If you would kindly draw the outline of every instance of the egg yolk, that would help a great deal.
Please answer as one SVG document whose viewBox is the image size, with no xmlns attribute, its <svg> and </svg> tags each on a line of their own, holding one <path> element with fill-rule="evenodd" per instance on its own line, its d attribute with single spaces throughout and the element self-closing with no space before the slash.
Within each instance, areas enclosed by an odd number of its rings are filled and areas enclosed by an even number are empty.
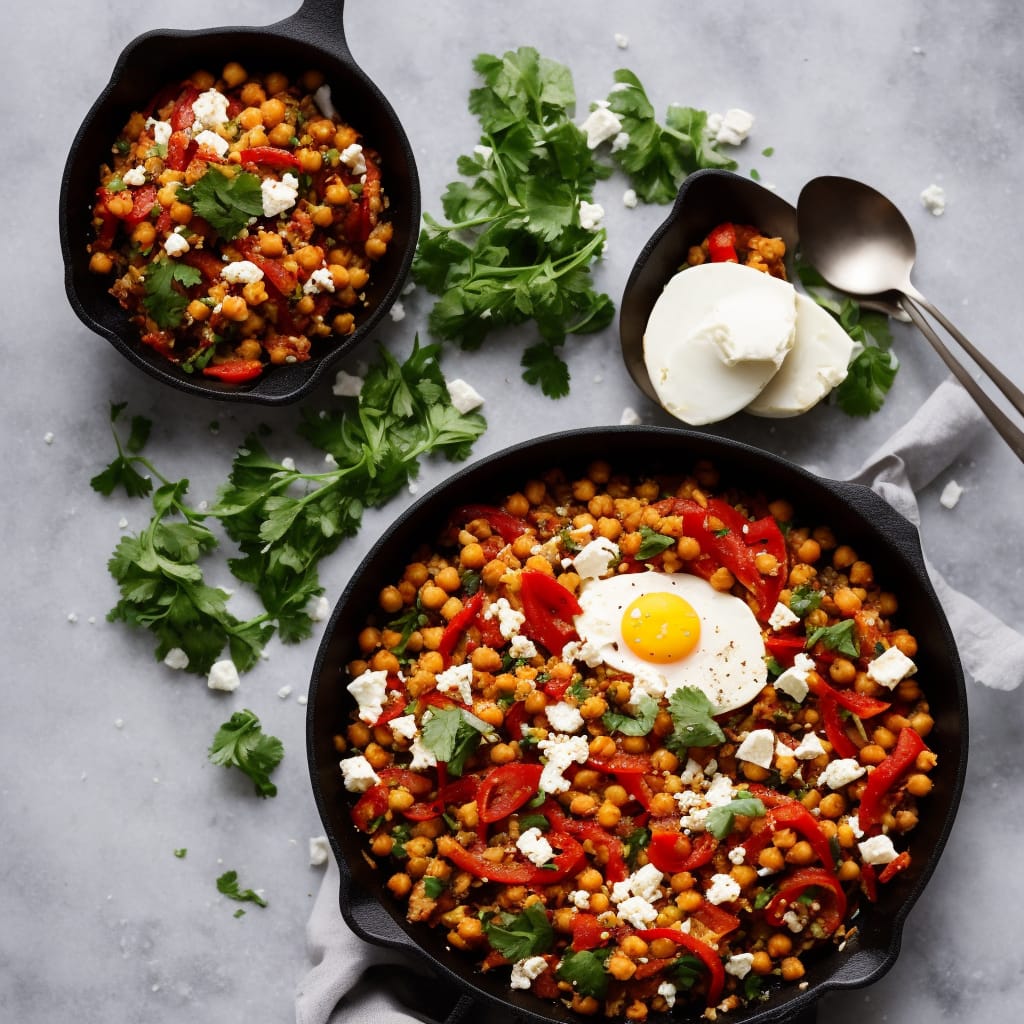
<svg viewBox="0 0 1024 1024">
<path fill-rule="evenodd" d="M 700 619 L 693 607 L 679 595 L 668 592 L 654 592 L 640 595 L 626 607 L 621 620 L 622 637 L 629 648 L 639 659 L 656 664 L 667 664 L 681 660 L 693 651 L 700 639 Z"/>
</svg>

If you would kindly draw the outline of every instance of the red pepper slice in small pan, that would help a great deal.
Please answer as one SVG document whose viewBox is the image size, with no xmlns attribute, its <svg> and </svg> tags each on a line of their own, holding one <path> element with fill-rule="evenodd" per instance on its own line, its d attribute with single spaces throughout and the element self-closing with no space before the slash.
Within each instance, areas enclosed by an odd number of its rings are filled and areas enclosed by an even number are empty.
<svg viewBox="0 0 1024 1024">
<path fill-rule="evenodd" d="M 796 870 L 786 879 L 781 882 L 779 890 L 765 908 L 765 918 L 775 928 L 783 925 L 783 917 L 790 907 L 807 889 L 816 888 L 827 890 L 831 895 L 831 899 L 818 913 L 817 919 L 828 935 L 834 932 L 845 916 L 847 903 L 846 895 L 841 884 L 832 872 L 822 868 L 810 867 Z"/>
<path fill-rule="evenodd" d="M 699 958 L 707 970 L 709 975 L 706 996 L 707 1006 L 714 1006 L 720 1001 L 725 979 L 724 967 L 718 952 L 706 943 L 679 930 L 671 928 L 638 929 L 635 934 L 645 941 L 651 942 L 657 939 L 668 939 L 683 947 Z"/>
<path fill-rule="evenodd" d="M 301 164 L 298 158 L 289 151 L 271 146 L 259 146 L 242 150 L 239 155 L 242 164 L 250 163 L 263 164 L 269 166 L 301 169 Z"/>
<path fill-rule="evenodd" d="M 220 380 L 225 383 L 234 384 L 242 383 L 259 377 L 263 371 L 263 363 L 258 360 L 243 360 L 239 359 L 215 365 L 209 365 L 202 368 L 202 373 L 206 376 Z"/>
<path fill-rule="evenodd" d="M 894 750 L 869 774 L 861 799 L 858 817 L 861 828 L 867 832 L 880 821 L 883 811 L 883 799 L 896 785 L 903 776 L 914 764 L 919 754 L 928 749 L 922 737 L 912 728 L 908 726 L 900 730 Z"/>
<path fill-rule="evenodd" d="M 732 223 L 724 222 L 711 230 L 708 235 L 708 247 L 710 261 L 714 263 L 727 262 L 738 262 L 738 255 L 736 249 L 736 234 L 735 227 Z"/>
<path fill-rule="evenodd" d="M 490 769 L 480 785 L 476 797 L 480 822 L 492 823 L 510 815 L 537 794 L 542 772 L 542 765 L 522 762 L 515 762 Z"/>
<path fill-rule="evenodd" d="M 648 861 L 665 874 L 673 874 L 683 871 L 691 871 L 708 863 L 712 858 L 719 844 L 718 840 L 709 832 L 703 832 L 690 842 L 681 847 L 682 834 L 674 831 L 654 831 L 651 836 L 647 849 Z"/>
<path fill-rule="evenodd" d="M 552 654 L 561 655 L 564 645 L 579 638 L 572 620 L 583 611 L 576 597 L 553 577 L 537 570 L 525 569 L 521 573 L 520 597 L 525 620 L 521 631 L 531 639 L 541 644 Z"/>
</svg>

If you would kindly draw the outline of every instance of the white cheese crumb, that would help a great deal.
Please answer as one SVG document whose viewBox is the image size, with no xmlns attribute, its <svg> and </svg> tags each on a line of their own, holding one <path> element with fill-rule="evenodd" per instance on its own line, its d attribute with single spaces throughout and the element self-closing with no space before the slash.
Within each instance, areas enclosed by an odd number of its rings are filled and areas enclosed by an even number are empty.
<svg viewBox="0 0 1024 1024">
<path fill-rule="evenodd" d="M 942 506 L 947 509 L 953 509 L 957 504 L 965 489 L 955 481 L 951 479 L 944 487 L 939 497 L 939 501 Z"/>
<path fill-rule="evenodd" d="M 165 145 L 168 143 L 173 130 L 172 125 L 168 122 L 159 120 L 149 117 L 145 123 L 145 127 L 150 130 L 156 145 Z"/>
<path fill-rule="evenodd" d="M 348 684 L 347 688 L 359 705 L 359 719 L 365 723 L 372 725 L 382 714 L 386 691 L 387 673 L 383 671 L 373 671 L 368 669 Z"/>
<path fill-rule="evenodd" d="M 145 184 L 146 180 L 145 168 L 141 166 L 137 166 L 123 173 L 122 180 L 126 185 L 133 186 L 141 186 Z"/>
<path fill-rule="evenodd" d="M 516 634 L 512 639 L 509 653 L 513 659 L 531 659 L 537 656 L 537 649 L 534 643 L 528 638 L 520 634 Z"/>
<path fill-rule="evenodd" d="M 587 134 L 587 145 L 589 149 L 594 149 L 602 143 L 615 137 L 622 129 L 622 123 L 616 114 L 610 110 L 607 101 L 598 101 L 594 108 L 580 126 L 581 130 Z"/>
<path fill-rule="evenodd" d="M 190 245 L 183 235 L 175 231 L 170 234 L 164 242 L 163 247 L 168 256 L 174 257 L 182 255 L 190 250 Z"/>
<path fill-rule="evenodd" d="M 538 955 L 520 960 L 513 964 L 510 980 L 510 988 L 528 990 L 532 981 L 543 973 L 547 967 L 547 962 L 543 957 Z"/>
<path fill-rule="evenodd" d="M 597 230 L 605 214 L 604 208 L 600 204 L 594 203 L 590 203 L 585 200 L 580 200 L 579 207 L 579 215 L 580 225 L 584 230 L 593 231 Z"/>
<path fill-rule="evenodd" d="M 729 851 L 728 855 L 729 861 L 735 865 L 741 865 L 745 862 L 746 852 L 743 846 L 741 844 L 734 847 Z"/>
<path fill-rule="evenodd" d="M 307 602 L 304 609 L 306 613 L 312 621 L 317 622 L 326 620 L 330 613 L 330 604 L 325 595 L 320 595 L 315 597 L 311 597 Z"/>
<path fill-rule="evenodd" d="M 532 827 L 521 833 L 516 842 L 516 845 L 520 852 L 538 868 L 552 860 L 554 851 L 548 840 L 543 835 L 538 827 Z"/>
<path fill-rule="evenodd" d="M 240 684 L 239 674 L 235 665 L 230 659 L 224 659 L 214 663 L 208 675 L 208 688 L 220 691 L 231 692 L 238 688 Z"/>
<path fill-rule="evenodd" d="M 549 705 L 545 710 L 545 714 L 552 729 L 557 732 L 570 734 L 578 732 L 583 726 L 584 721 L 578 708 L 566 702 Z"/>
<path fill-rule="evenodd" d="M 189 664 L 189 658 L 186 652 L 180 648 L 176 647 L 170 649 L 164 657 L 163 662 L 166 666 L 174 670 L 183 670 L 187 668 Z"/>
<path fill-rule="evenodd" d="M 313 95 L 314 102 L 321 115 L 326 118 L 341 120 L 340 116 L 333 104 L 330 85 L 325 83 L 316 89 Z"/>
<path fill-rule="evenodd" d="M 657 920 L 659 911 L 641 896 L 632 896 L 618 905 L 616 913 L 619 918 L 626 921 L 634 927 L 640 929 L 646 928 Z"/>
<path fill-rule="evenodd" d="M 632 209 L 637 207 L 639 200 L 636 192 L 633 188 L 629 188 L 624 191 L 622 198 L 623 205 L 627 208 Z"/>
<path fill-rule="evenodd" d="M 297 200 L 299 183 L 298 179 L 290 173 L 285 173 L 280 181 L 270 178 L 264 179 L 261 183 L 261 192 L 264 217 L 275 217 L 292 207 Z"/>
<path fill-rule="evenodd" d="M 393 718 L 389 724 L 393 733 L 410 740 L 415 737 L 417 730 L 417 723 L 414 715 L 410 714 Z"/>
<path fill-rule="evenodd" d="M 336 290 L 333 276 L 328 268 L 322 267 L 313 271 L 310 276 L 303 285 L 303 293 L 307 295 L 319 294 L 325 292 L 332 293 Z"/>
<path fill-rule="evenodd" d="M 365 158 L 362 147 L 359 143 L 353 143 L 344 149 L 340 154 L 340 159 L 351 171 L 354 175 L 358 176 L 366 173 L 366 165 Z"/>
<path fill-rule="evenodd" d="M 770 729 L 764 728 L 751 731 L 742 742 L 736 752 L 736 757 L 766 769 L 770 768 L 775 750 L 775 733 Z"/>
<path fill-rule="evenodd" d="M 220 157 L 224 157 L 229 149 L 229 144 L 227 140 L 215 132 L 208 130 L 204 130 L 194 137 L 197 145 L 211 150 Z"/>
<path fill-rule="evenodd" d="M 228 97 L 224 94 L 215 89 L 210 89 L 198 96 L 192 104 L 192 110 L 196 124 L 201 129 L 210 129 L 218 127 L 228 122 Z"/>
<path fill-rule="evenodd" d="M 321 866 L 327 863 L 329 852 L 329 848 L 326 836 L 319 836 L 315 837 L 310 837 L 308 841 L 309 859 L 310 866 Z"/>
<path fill-rule="evenodd" d="M 725 972 L 734 976 L 740 979 L 744 978 L 750 972 L 754 957 L 754 953 L 743 953 L 735 954 L 729 957 L 724 966 Z"/>
<path fill-rule="evenodd" d="M 394 322 L 399 322 L 404 320 L 406 314 L 404 306 L 400 301 L 395 301 L 389 311 L 390 318 Z"/>
<path fill-rule="evenodd" d="M 278 699 L 285 700 L 292 694 L 292 687 L 287 684 L 278 689 L 277 693 Z"/>
<path fill-rule="evenodd" d="M 806 654 L 798 653 L 795 657 L 793 666 L 782 673 L 774 682 L 775 688 L 785 693 L 797 702 L 801 702 L 808 694 L 807 674 L 815 668 L 813 659 Z"/>
<path fill-rule="evenodd" d="M 754 116 L 741 108 L 729 108 L 725 114 L 709 114 L 707 121 L 707 131 L 714 136 L 716 142 L 734 146 L 738 146 L 746 139 L 754 124 Z"/>
<path fill-rule="evenodd" d="M 793 934 L 801 932 L 804 928 L 804 924 L 795 910 L 790 909 L 783 914 L 782 921 Z"/>
<path fill-rule="evenodd" d="M 580 910 L 586 911 L 590 909 L 590 893 L 585 890 L 574 890 L 568 894 L 568 902 L 575 907 Z"/>
<path fill-rule="evenodd" d="M 781 602 L 778 602 L 772 612 L 768 624 L 772 629 L 777 630 L 799 623 L 800 619 L 789 607 Z"/>
<path fill-rule="evenodd" d="M 875 835 L 857 844 L 862 860 L 866 863 L 877 865 L 887 864 L 896 858 L 897 854 L 889 835 Z"/>
<path fill-rule="evenodd" d="M 301 695 L 296 698 L 297 703 L 302 706 L 306 706 L 308 702 L 308 697 L 305 695 Z"/>
<path fill-rule="evenodd" d="M 675 1005 L 677 989 L 671 982 L 665 981 L 660 984 L 656 993 L 663 998 L 668 1008 L 672 1009 Z"/>
<path fill-rule="evenodd" d="M 248 260 L 241 260 L 228 263 L 221 270 L 220 276 L 229 283 L 236 284 L 247 284 L 259 282 L 264 276 L 264 271 L 254 263 Z"/>
<path fill-rule="evenodd" d="M 450 381 L 446 381 L 446 385 L 452 405 L 460 413 L 464 415 L 478 408 L 484 404 L 484 399 L 473 387 L 460 378 Z"/>
<path fill-rule="evenodd" d="M 125 723 L 123 718 L 118 718 L 114 720 L 114 724 L 115 728 L 119 729 L 123 729 Z"/>
<path fill-rule="evenodd" d="M 830 762 L 818 777 L 818 786 L 827 785 L 834 790 L 842 788 L 864 775 L 866 769 L 854 758 L 843 758 Z"/>
<path fill-rule="evenodd" d="M 43 439 L 45 444 L 52 445 L 55 439 L 55 434 L 49 431 L 44 434 Z"/>
<path fill-rule="evenodd" d="M 630 144 L 630 136 L 628 132 L 624 131 L 620 132 L 612 139 L 611 152 L 615 153 L 625 149 Z"/>
<path fill-rule="evenodd" d="M 810 760 L 819 756 L 825 752 L 820 740 L 816 733 L 812 732 L 808 732 L 801 738 L 800 742 L 796 748 L 789 752 L 792 756 L 799 760 Z"/>
<path fill-rule="evenodd" d="M 469 662 L 448 668 L 436 676 L 436 688 L 439 692 L 446 693 L 456 691 L 461 702 L 468 705 L 472 700 L 473 665 Z"/>
<path fill-rule="evenodd" d="M 891 647 L 868 664 L 866 673 L 869 679 L 892 690 L 901 680 L 914 674 L 917 668 L 914 662 L 896 647 Z"/>
<path fill-rule="evenodd" d="M 623 408 L 619 421 L 620 425 L 635 425 L 640 423 L 641 419 L 638 413 L 631 407 L 628 406 Z"/>
<path fill-rule="evenodd" d="M 931 213 L 935 216 L 941 216 L 944 212 L 946 204 L 946 198 L 945 193 L 941 186 L 935 184 L 931 184 L 921 192 L 920 197 L 923 206 Z"/>
<path fill-rule="evenodd" d="M 599 536 L 585 545 L 573 558 L 573 568 L 582 581 L 600 578 L 608 573 L 612 563 L 620 558 L 620 548 L 608 538 Z"/>
<path fill-rule="evenodd" d="M 539 741 L 538 748 L 545 760 L 539 788 L 549 795 L 567 791 L 570 786 L 569 780 L 564 778 L 563 773 L 573 763 L 585 763 L 589 756 L 589 745 L 587 737 L 556 734 Z"/>
<path fill-rule="evenodd" d="M 521 611 L 514 609 L 506 598 L 502 597 L 488 605 L 484 613 L 485 620 L 497 619 L 499 631 L 504 639 L 510 639 L 518 633 L 520 628 L 525 622 L 525 614 Z"/>
<path fill-rule="evenodd" d="M 67 621 L 72 624 L 77 623 L 78 617 L 77 613 L 71 611 L 67 616 Z"/>
<path fill-rule="evenodd" d="M 623 49 L 627 48 L 629 44 L 629 38 L 624 34 L 618 32 L 614 34 L 614 40 L 618 48 Z"/>
<path fill-rule="evenodd" d="M 739 883 L 729 874 L 718 873 L 712 877 L 710 886 L 705 895 L 708 902 L 717 905 L 734 901 L 739 898 L 741 891 Z"/>
<path fill-rule="evenodd" d="M 416 771 L 423 770 L 436 766 L 437 759 L 433 752 L 423 744 L 422 737 L 417 736 L 413 741 L 410 747 L 410 752 L 412 755 L 412 759 L 409 765 L 410 770 Z"/>
<path fill-rule="evenodd" d="M 380 783 L 380 778 L 363 754 L 359 754 L 339 761 L 339 766 L 342 772 L 345 788 L 350 792 L 365 792 L 371 787 Z"/>
<path fill-rule="evenodd" d="M 364 381 L 362 377 L 350 374 L 343 370 L 339 370 L 336 375 L 334 384 L 332 388 L 333 394 L 340 397 L 358 397 L 361 391 Z"/>
</svg>

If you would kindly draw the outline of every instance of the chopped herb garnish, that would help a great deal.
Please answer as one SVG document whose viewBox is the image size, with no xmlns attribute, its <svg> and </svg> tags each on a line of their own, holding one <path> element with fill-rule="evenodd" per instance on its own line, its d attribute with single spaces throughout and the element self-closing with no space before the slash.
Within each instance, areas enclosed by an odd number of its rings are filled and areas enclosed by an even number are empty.
<svg viewBox="0 0 1024 1024">
<path fill-rule="evenodd" d="M 533 903 L 518 914 L 501 913 L 483 922 L 484 933 L 493 948 L 510 961 L 516 961 L 546 952 L 551 949 L 554 942 L 554 931 L 544 907 L 538 903 Z"/>
<path fill-rule="evenodd" d="M 676 538 L 662 534 L 645 525 L 640 526 L 641 544 L 635 556 L 639 562 L 653 558 L 676 544 Z"/>
<path fill-rule="evenodd" d="M 830 626 L 824 626 L 814 629 L 807 637 L 806 648 L 811 649 L 820 641 L 827 649 L 856 658 L 861 654 L 855 635 L 855 623 L 853 619 L 845 619 Z"/>
<path fill-rule="evenodd" d="M 701 747 L 725 742 L 725 736 L 712 714 L 713 708 L 710 701 L 703 691 L 694 686 L 685 686 L 673 692 L 669 702 L 669 710 L 674 726 L 674 731 L 666 740 L 666 746 L 675 753 L 683 753 L 689 747 Z"/>
<path fill-rule="evenodd" d="M 216 879 L 217 890 L 230 899 L 241 902 L 251 902 L 262 908 L 266 908 L 268 904 L 265 899 L 252 889 L 241 890 L 239 886 L 237 871 L 229 870 Z"/>
</svg>

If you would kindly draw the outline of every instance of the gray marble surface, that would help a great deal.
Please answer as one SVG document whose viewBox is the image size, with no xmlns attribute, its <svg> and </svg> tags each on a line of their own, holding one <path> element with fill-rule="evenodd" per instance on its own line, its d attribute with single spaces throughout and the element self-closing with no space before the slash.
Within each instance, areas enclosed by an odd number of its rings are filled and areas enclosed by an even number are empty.
<svg viewBox="0 0 1024 1024">
<path fill-rule="evenodd" d="M 292 431 L 297 410 L 252 410 L 171 394 L 137 373 L 75 318 L 63 295 L 56 223 L 58 183 L 69 143 L 125 43 L 147 28 L 269 23 L 290 14 L 295 0 L 179 0 L 166 9 L 112 0 L 99 5 L 38 0 L 10 8 L 4 16 L 2 206 L 4 216 L 2 473 L 6 587 L 0 754 L 0 1019 L 31 1024 L 53 1022 L 287 1021 L 293 1017 L 293 989 L 305 969 L 304 926 L 322 875 L 308 864 L 307 839 L 321 832 L 305 772 L 303 705 L 317 642 L 280 647 L 228 697 L 153 662 L 150 638 L 104 621 L 116 591 L 104 567 L 124 516 L 133 531 L 145 524 L 144 504 L 96 496 L 87 482 L 111 456 L 107 402 L 121 399 L 156 422 L 149 452 L 166 474 L 191 478 L 193 499 L 211 498 L 246 430 L 266 421 L 276 455 L 305 456 Z M 662 115 L 670 101 L 718 111 L 737 105 L 756 114 L 755 130 L 737 156 L 791 201 L 811 176 L 837 172 L 870 181 L 902 207 L 920 241 L 916 283 L 1018 381 L 1024 378 L 1019 328 L 1024 88 L 1019 7 L 1010 0 L 936 0 L 932 4 L 791 2 L 518 4 L 349 0 L 345 21 L 351 49 L 404 119 L 419 162 L 425 209 L 439 214 L 439 196 L 477 135 L 466 105 L 473 56 L 531 44 L 573 69 L 581 118 L 590 101 L 605 96 L 618 66 L 636 71 Z M 909 919 L 902 956 L 892 972 L 868 990 L 830 994 L 822 1003 L 821 1020 L 929 1022 L 1011 1019 L 1023 996 L 1019 890 L 1011 874 L 1024 834 L 1020 818 L 1022 697 L 971 686 L 972 755 L 966 793 L 954 835 L 928 889 Z M 1014 624 L 1024 619 L 1020 513 L 1024 470 L 994 434 L 987 433 L 921 496 L 925 550 L 950 581 Z M 629 405 L 648 423 L 671 422 L 639 393 L 622 369 L 615 327 L 567 345 L 574 380 L 571 398 L 550 402 L 518 379 L 519 339 L 472 354 L 445 352 L 445 372 L 468 379 L 485 395 L 489 427 L 475 456 L 563 426 L 615 423 Z M 929 396 L 946 372 L 920 338 L 901 328 L 896 339 L 903 369 L 883 412 L 862 422 L 829 407 L 773 425 L 739 416 L 713 430 L 762 445 L 836 477 L 849 473 Z M 217 724 L 247 705 L 287 746 L 276 800 L 257 801 L 246 780 L 207 764 L 205 752 Z M 618 300 L 633 258 L 667 211 L 622 206 L 622 177 L 598 185 L 611 241 L 597 283 Z M 332 602 L 376 535 L 412 498 L 405 495 L 365 519 L 364 529 L 322 568 Z M 378 340 L 401 355 L 424 325 L 430 299 L 420 291 L 406 298 L 407 318 L 381 327 Z M 229 867 L 271 903 L 237 920 L 213 883 Z M 918 194 L 934 181 L 944 187 L 949 203 L 942 218 L 925 211 Z M 951 476 L 966 489 L 955 510 L 941 508 L 938 491 Z M 422 487 L 445 477 L 446 464 L 430 464 L 421 475 Z M 327 384 L 308 403 L 318 409 L 334 402 Z"/>
</svg>

